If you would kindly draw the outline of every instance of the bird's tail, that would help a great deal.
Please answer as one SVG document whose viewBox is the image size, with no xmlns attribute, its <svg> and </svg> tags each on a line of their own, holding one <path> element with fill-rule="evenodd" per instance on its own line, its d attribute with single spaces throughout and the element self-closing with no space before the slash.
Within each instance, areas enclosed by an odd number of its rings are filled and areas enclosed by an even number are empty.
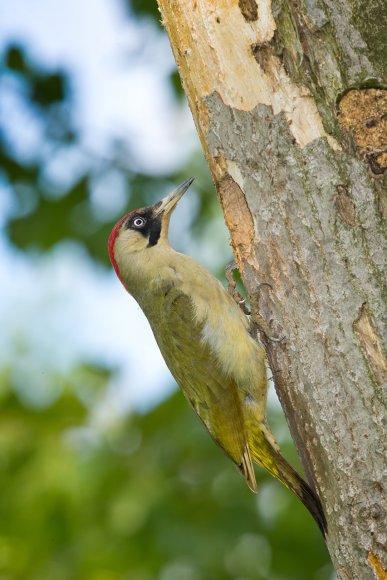
<svg viewBox="0 0 387 580">
<path fill-rule="evenodd" d="M 285 459 L 281 454 L 273 436 L 266 425 L 261 425 L 259 430 L 255 428 L 249 441 L 250 450 L 253 461 L 265 469 L 272 475 L 280 481 L 300 499 L 309 511 L 315 520 L 325 539 L 327 532 L 327 524 L 323 509 L 320 500 L 316 494 Z"/>
</svg>

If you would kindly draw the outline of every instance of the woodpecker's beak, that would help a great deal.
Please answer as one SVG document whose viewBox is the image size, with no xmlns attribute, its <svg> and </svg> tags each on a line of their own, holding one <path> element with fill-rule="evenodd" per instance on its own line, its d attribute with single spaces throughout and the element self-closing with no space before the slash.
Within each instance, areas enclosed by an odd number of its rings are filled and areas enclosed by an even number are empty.
<svg viewBox="0 0 387 580">
<path fill-rule="evenodd" d="M 195 179 L 194 177 L 190 177 L 190 178 L 186 180 L 175 190 L 164 198 L 154 206 L 154 216 L 163 215 L 169 215 L 187 190 Z"/>
</svg>

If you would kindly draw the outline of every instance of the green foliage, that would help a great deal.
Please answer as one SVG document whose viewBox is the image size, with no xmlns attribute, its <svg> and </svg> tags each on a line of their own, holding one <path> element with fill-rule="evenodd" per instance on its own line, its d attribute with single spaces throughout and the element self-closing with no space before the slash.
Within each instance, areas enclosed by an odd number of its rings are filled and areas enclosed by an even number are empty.
<svg viewBox="0 0 387 580">
<path fill-rule="evenodd" d="M 98 403 L 101 388 L 109 376 L 101 370 L 89 368 L 76 370 L 67 380 L 67 388 L 59 399 L 47 409 L 36 410 L 23 406 L 3 379 L 0 433 L 0 575 L 5 578 L 35 580 L 144 579 L 162 578 L 213 579 L 328 580 L 330 571 L 323 542 L 313 521 L 302 505 L 276 482 L 269 481 L 262 473 L 259 478 L 260 492 L 269 504 L 263 507 L 259 495 L 255 497 L 229 461 L 211 441 L 181 395 L 176 394 L 146 415 L 135 414 L 115 421 L 102 432 L 95 429 L 90 418 L 90 408 Z"/>
<path fill-rule="evenodd" d="M 169 79 L 172 86 L 177 97 L 181 99 L 186 97 L 182 87 L 180 76 L 177 70 L 174 70 L 171 74 Z"/>
<path fill-rule="evenodd" d="M 64 101 L 68 91 L 66 75 L 61 71 L 49 72 L 43 71 L 34 63 L 27 58 L 21 46 L 15 45 L 10 45 L 5 53 L 4 62 L 5 66 L 11 71 L 20 75 L 24 75 L 28 79 L 29 91 L 29 95 L 32 102 L 44 108 L 45 107 Z"/>
<path fill-rule="evenodd" d="M 160 22 L 161 17 L 158 9 L 157 0 L 127 0 L 129 8 L 135 13 L 139 16 L 145 16 L 151 18 L 155 22 Z"/>
</svg>

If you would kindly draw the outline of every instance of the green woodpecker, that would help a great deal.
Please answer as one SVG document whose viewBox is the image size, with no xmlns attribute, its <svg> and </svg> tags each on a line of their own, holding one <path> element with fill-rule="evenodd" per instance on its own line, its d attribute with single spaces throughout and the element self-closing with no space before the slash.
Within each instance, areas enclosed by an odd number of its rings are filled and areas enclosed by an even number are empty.
<svg viewBox="0 0 387 580">
<path fill-rule="evenodd" d="M 192 182 L 190 177 L 172 193 L 153 206 L 135 210 L 121 218 L 113 229 L 109 238 L 109 255 L 117 275 L 126 289 L 135 299 L 145 313 L 166 363 L 188 401 L 201 420 L 211 436 L 240 470 L 252 490 L 257 490 L 253 461 L 265 469 L 297 495 L 313 515 L 324 535 L 326 531 L 325 517 L 319 499 L 281 454 L 275 439 L 266 422 L 267 381 L 264 349 L 250 336 L 248 319 L 220 282 L 216 278 L 190 257 L 173 250 L 168 241 L 169 222 L 173 210 Z"/>
</svg>

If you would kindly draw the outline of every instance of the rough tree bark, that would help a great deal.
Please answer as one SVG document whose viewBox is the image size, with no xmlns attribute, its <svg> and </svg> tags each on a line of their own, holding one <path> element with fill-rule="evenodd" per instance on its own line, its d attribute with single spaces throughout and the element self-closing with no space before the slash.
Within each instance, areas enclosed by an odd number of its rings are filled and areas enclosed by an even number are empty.
<svg viewBox="0 0 387 580">
<path fill-rule="evenodd" d="M 383 387 L 387 372 L 382 343 L 385 327 L 383 313 L 383 221 L 386 209 L 382 196 L 382 174 L 386 161 L 387 95 L 383 87 L 383 3 L 358 0 L 214 0 L 159 0 L 160 9 L 230 232 L 232 245 L 252 305 L 270 322 L 273 334 L 286 335 L 282 343 L 265 342 L 276 387 L 310 482 L 316 488 L 324 504 L 329 526 L 328 547 L 339 578 L 352 579 L 385 578 L 385 536 L 386 526 L 382 476 L 385 461 L 382 423 L 384 418 Z M 263 289 L 257 301 L 256 288 L 262 281 L 272 285 Z"/>
</svg>

